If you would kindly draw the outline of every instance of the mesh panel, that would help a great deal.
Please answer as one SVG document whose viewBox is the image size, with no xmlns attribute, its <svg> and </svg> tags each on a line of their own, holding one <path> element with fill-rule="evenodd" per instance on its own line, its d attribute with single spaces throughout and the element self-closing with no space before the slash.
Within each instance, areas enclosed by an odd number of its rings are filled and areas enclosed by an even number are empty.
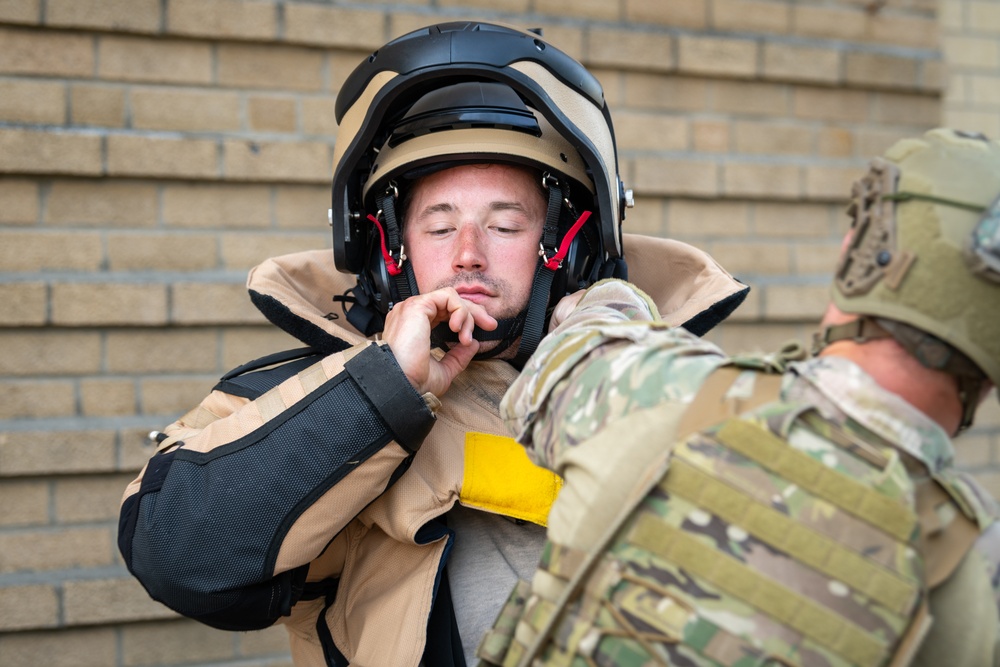
<svg viewBox="0 0 1000 667">
<path fill-rule="evenodd" d="M 351 382 L 341 382 L 305 408 L 268 432 L 260 430 L 239 441 L 207 454 L 179 451 L 162 490 L 144 496 L 140 515 L 144 517 L 133 542 L 135 572 L 154 596 L 183 613 L 198 617 L 234 604 L 241 595 L 239 589 L 269 579 L 280 542 L 296 517 L 319 495 L 357 466 L 344 464 L 362 462 L 390 439 L 386 429 Z M 269 604 L 268 595 L 261 595 L 263 605 Z"/>
<path fill-rule="evenodd" d="M 302 359 L 295 360 L 276 367 L 245 373 L 236 377 L 220 382 L 214 389 L 233 395 L 254 399 L 294 375 L 315 363 L 320 355 L 311 355 Z"/>
</svg>

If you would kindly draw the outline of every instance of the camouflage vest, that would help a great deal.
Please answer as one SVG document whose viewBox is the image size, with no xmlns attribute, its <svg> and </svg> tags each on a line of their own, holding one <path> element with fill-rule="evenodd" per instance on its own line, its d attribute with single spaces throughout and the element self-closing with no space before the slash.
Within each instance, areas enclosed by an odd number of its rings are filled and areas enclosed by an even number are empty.
<svg viewBox="0 0 1000 667">
<path fill-rule="evenodd" d="M 814 407 L 778 401 L 782 364 L 737 360 L 711 374 L 680 422 L 677 444 L 658 470 L 652 472 L 607 534 L 602 548 L 583 554 L 549 542 L 542 558 L 539 575 L 562 581 L 560 600 L 543 600 L 524 582 L 514 591 L 494 630 L 486 636 L 479 652 L 487 664 L 568 666 L 723 665 L 855 665 L 866 667 L 909 664 L 929 628 L 928 591 L 948 577 L 992 519 L 957 477 L 931 477 L 926 464 L 851 420 L 840 423 L 822 417 Z"/>
</svg>

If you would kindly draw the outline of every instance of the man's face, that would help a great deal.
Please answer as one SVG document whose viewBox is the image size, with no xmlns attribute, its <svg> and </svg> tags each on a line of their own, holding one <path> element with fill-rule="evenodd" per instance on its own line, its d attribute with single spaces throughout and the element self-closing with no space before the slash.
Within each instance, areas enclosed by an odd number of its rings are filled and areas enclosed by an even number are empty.
<svg viewBox="0 0 1000 667">
<path fill-rule="evenodd" d="M 490 315 L 498 319 L 513 317 L 525 307 L 528 301 L 538 256 L 538 249 L 547 205 L 531 170 L 500 164 L 454 167 L 423 177 L 413 187 L 405 214 L 403 229 L 406 254 L 411 262 L 419 290 L 423 293 L 444 287 L 454 287 L 463 298 L 482 305 Z"/>
</svg>

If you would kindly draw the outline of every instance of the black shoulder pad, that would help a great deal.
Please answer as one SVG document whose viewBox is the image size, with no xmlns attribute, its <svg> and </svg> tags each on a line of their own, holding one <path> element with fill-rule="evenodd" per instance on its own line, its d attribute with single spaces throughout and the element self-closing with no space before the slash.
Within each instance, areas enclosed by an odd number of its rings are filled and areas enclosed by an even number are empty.
<svg viewBox="0 0 1000 667">
<path fill-rule="evenodd" d="M 310 347 L 306 347 L 275 353 L 249 362 L 225 374 L 213 389 L 229 394 L 253 400 L 288 378 L 320 360 L 325 355 Z"/>
</svg>

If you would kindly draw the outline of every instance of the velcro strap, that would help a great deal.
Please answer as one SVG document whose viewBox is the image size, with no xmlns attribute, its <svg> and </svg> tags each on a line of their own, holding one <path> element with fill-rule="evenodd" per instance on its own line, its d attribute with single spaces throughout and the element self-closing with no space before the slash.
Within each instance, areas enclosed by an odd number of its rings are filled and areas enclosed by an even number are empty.
<svg viewBox="0 0 1000 667">
<path fill-rule="evenodd" d="M 741 600 L 855 664 L 864 667 L 877 667 L 888 655 L 888 645 L 856 624 L 808 598 L 760 573 L 682 530 L 670 525 L 649 513 L 642 513 L 627 539 L 631 544 L 659 555 L 728 594 Z"/>
<path fill-rule="evenodd" d="M 825 500 L 903 542 L 910 542 L 918 523 L 916 514 L 908 507 L 833 469 L 797 450 L 769 432 L 749 422 L 735 419 L 726 422 L 714 435 L 717 441 L 799 486 L 804 490 Z"/>
</svg>

